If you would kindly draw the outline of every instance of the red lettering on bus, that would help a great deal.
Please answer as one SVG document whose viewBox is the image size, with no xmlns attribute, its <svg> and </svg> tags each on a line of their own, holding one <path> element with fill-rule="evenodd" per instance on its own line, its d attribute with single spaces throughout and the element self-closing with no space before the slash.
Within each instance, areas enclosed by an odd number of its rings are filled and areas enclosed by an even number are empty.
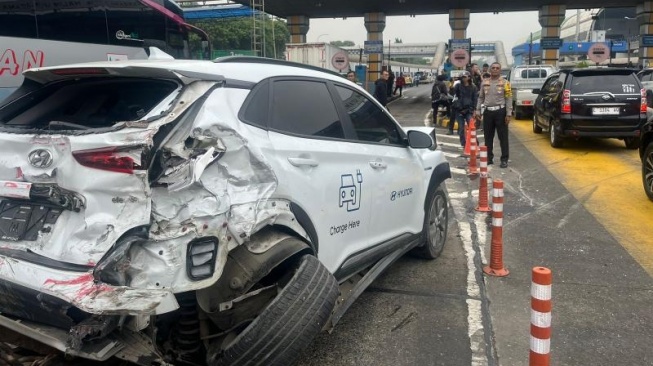
<svg viewBox="0 0 653 366">
<path fill-rule="evenodd" d="M 23 63 L 23 71 L 29 69 L 33 67 L 42 67 L 44 63 L 44 54 L 42 51 L 38 51 L 34 52 L 30 50 L 26 50 L 24 54 Z"/>
<path fill-rule="evenodd" d="M 2 55 L 0 59 L 0 77 L 7 71 L 12 75 L 17 75 L 19 70 L 20 66 L 17 61 L 15 52 L 11 49 L 7 49 Z"/>
</svg>

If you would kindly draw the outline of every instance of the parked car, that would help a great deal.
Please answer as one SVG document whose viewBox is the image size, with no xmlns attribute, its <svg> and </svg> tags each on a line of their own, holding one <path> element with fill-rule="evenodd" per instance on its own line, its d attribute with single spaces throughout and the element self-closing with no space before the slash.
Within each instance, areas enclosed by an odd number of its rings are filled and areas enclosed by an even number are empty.
<svg viewBox="0 0 653 366">
<path fill-rule="evenodd" d="M 510 72 L 509 79 L 513 92 L 513 109 L 516 119 L 522 119 L 533 114 L 533 106 L 538 95 L 533 94 L 532 89 L 541 88 L 546 78 L 557 70 L 553 65 L 520 65 L 514 67 Z"/>
<path fill-rule="evenodd" d="M 325 69 L 276 60 L 230 56 L 213 62 L 164 60 L 92 63 L 26 70 L 24 84 L 0 106 L 0 290 L 0 326 L 73 356 L 102 361 L 114 356 L 137 364 L 290 365 L 322 328 L 331 329 L 358 295 L 386 268 L 407 251 L 431 260 L 439 256 L 445 244 L 448 222 L 448 201 L 443 182 L 452 176 L 443 153 L 436 149 L 433 128 L 401 128 L 391 115 L 362 88 Z"/>
<path fill-rule="evenodd" d="M 642 164 L 642 178 L 644 190 L 649 199 L 653 202 L 653 109 L 649 109 L 649 117 L 647 122 L 642 129 L 641 145 L 639 151 Z"/>
<path fill-rule="evenodd" d="M 541 89 L 534 89 L 533 93 L 537 94 L 533 119 L 533 133 L 540 133 L 544 130 L 549 130 L 551 146 L 560 148 L 563 144 L 563 138 L 569 137 L 573 138 L 588 137 L 615 138 L 623 139 L 627 148 L 636 150 L 640 145 L 641 128 L 646 121 L 646 92 L 632 69 L 613 68 L 562 70 L 548 77 Z"/>
</svg>

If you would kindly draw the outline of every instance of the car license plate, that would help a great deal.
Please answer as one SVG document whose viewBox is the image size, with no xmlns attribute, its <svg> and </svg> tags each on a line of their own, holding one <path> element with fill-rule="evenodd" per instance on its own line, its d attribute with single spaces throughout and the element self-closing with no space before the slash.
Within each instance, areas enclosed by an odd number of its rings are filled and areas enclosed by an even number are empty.
<svg viewBox="0 0 653 366">
<path fill-rule="evenodd" d="M 619 107 L 593 107 L 592 110 L 593 115 L 619 115 Z"/>
<path fill-rule="evenodd" d="M 18 241 L 22 240 L 33 241 L 37 240 L 39 231 L 42 230 L 45 224 L 54 224 L 60 215 L 62 211 L 61 209 L 33 203 L 27 202 L 8 200 L 3 200 L 0 204 L 0 240 Z"/>
</svg>

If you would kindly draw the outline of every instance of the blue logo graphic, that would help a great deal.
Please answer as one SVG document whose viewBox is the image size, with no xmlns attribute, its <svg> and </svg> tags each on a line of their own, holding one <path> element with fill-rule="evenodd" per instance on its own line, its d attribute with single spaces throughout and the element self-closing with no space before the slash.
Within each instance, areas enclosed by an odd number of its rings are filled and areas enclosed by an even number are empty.
<svg viewBox="0 0 653 366">
<path fill-rule="evenodd" d="M 355 211 L 360 208 L 361 186 L 362 188 L 363 177 L 359 169 L 357 170 L 356 177 L 356 181 L 354 181 L 354 176 L 351 174 L 347 174 L 341 175 L 341 185 L 339 189 L 339 207 L 343 207 L 346 203 L 347 212 Z"/>
</svg>

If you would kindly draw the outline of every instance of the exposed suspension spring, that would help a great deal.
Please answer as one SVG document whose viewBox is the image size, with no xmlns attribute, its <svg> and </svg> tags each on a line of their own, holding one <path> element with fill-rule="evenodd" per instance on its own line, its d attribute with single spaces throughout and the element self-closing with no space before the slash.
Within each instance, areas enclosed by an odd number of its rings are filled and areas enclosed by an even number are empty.
<svg viewBox="0 0 653 366">
<path fill-rule="evenodd" d="M 179 295 L 177 299 L 180 307 L 180 316 L 177 329 L 177 343 L 179 347 L 179 353 L 182 355 L 192 354 L 198 352 L 202 346 L 200 339 L 200 323 L 198 317 L 197 302 L 195 294 L 191 292 Z"/>
</svg>

